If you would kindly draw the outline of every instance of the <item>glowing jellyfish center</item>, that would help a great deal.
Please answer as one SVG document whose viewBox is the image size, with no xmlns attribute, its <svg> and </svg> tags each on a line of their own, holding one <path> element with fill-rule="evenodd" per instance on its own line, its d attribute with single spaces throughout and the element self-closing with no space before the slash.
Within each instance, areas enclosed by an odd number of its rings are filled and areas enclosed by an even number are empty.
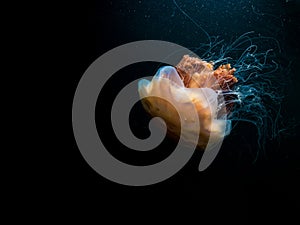
<svg viewBox="0 0 300 225">
<path fill-rule="evenodd" d="M 160 68 L 153 78 L 151 82 L 144 79 L 140 81 L 138 89 L 144 109 L 153 117 L 161 117 L 166 123 L 169 135 L 176 138 L 183 137 L 186 142 L 189 143 L 189 138 L 193 132 L 199 134 L 199 138 L 197 144 L 199 148 L 204 149 L 208 141 L 209 137 L 216 141 L 229 134 L 231 127 L 230 120 L 227 119 L 227 114 L 230 110 L 231 104 L 227 104 L 227 99 L 233 97 L 229 95 L 224 96 L 223 92 L 231 92 L 232 86 L 238 81 L 234 75 L 235 69 L 231 68 L 230 64 L 222 65 L 215 70 L 213 68 L 213 63 L 209 63 L 198 58 L 192 57 L 185 55 L 179 63 L 175 67 L 167 66 Z M 196 109 L 198 118 L 193 118 L 190 114 L 191 106 Z M 199 119 L 200 126 L 200 130 L 195 130 L 192 124 Z M 181 126 L 185 127 L 185 133 L 181 135 Z M 157 98 L 151 96 L 163 96 L 164 98 Z M 184 120 L 180 122 L 179 114 Z"/>
</svg>

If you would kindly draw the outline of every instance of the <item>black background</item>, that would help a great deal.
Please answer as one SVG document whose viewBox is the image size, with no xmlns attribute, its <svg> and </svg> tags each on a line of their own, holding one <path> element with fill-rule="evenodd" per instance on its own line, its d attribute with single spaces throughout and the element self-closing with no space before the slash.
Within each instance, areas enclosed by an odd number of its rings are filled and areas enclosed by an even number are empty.
<svg viewBox="0 0 300 225">
<path fill-rule="evenodd" d="M 268 219 L 275 219 L 290 220 L 299 205 L 299 178 L 300 173 L 299 134 L 299 126 L 295 127 L 290 134 L 282 137 L 279 141 L 267 142 L 267 154 L 260 157 L 257 161 L 253 162 L 257 138 L 255 128 L 243 123 L 226 139 L 217 157 L 210 167 L 202 173 L 197 170 L 202 153 L 198 150 L 187 165 L 179 172 L 169 179 L 158 184 L 142 187 L 134 187 L 117 184 L 107 180 L 95 172 L 83 159 L 78 149 L 72 133 L 72 126 L 70 121 L 70 143 L 67 148 L 67 163 L 60 172 L 63 181 L 54 188 L 69 202 L 83 206 L 92 203 L 99 206 L 105 204 L 110 211 L 123 210 L 131 203 L 134 209 L 142 208 L 151 203 L 167 208 L 170 200 L 175 201 L 175 207 L 186 207 L 195 204 L 194 209 L 199 209 L 199 217 L 203 216 L 207 210 L 214 210 L 225 213 L 226 219 L 235 221 L 238 217 L 243 225 L 248 221 L 256 222 L 255 218 L 262 216 Z M 164 23 L 155 22 L 147 17 L 153 14 L 142 11 L 147 5 L 142 6 L 134 18 L 130 12 L 124 12 L 130 5 L 138 6 L 138 1 L 108 1 L 72 3 L 69 8 L 71 12 L 64 29 L 72 31 L 72 36 L 67 42 L 69 46 L 72 60 L 69 66 L 73 69 L 67 75 L 69 90 L 69 103 L 71 111 L 73 95 L 81 76 L 91 63 L 102 54 L 115 47 L 133 41 L 147 39 L 154 39 L 170 41 L 183 40 L 178 43 L 188 47 L 190 41 L 195 41 L 181 38 L 183 25 L 176 21 L 169 20 L 172 37 L 168 37 Z M 137 154 L 125 148 L 116 140 L 109 124 L 105 119 L 109 114 L 113 96 L 128 82 L 141 76 L 154 74 L 160 64 L 154 63 L 141 63 L 123 69 L 112 78 L 99 96 L 96 112 L 96 120 L 100 135 L 108 149 L 117 157 L 125 162 L 140 165 L 149 164 L 161 160 L 173 151 L 166 147 L 177 144 L 169 140 L 152 154 Z M 299 2 L 291 1 L 293 5 L 287 5 L 282 1 L 267 1 L 267 3 L 274 2 L 276 6 L 281 7 L 282 13 L 278 16 L 284 21 L 283 27 L 278 30 L 280 40 L 285 52 L 283 57 L 288 61 L 293 61 L 289 75 L 292 80 L 284 105 L 287 109 L 284 117 L 295 117 L 295 122 L 299 124 L 299 90 L 300 81 L 297 65 L 299 61 L 299 44 L 298 40 L 299 26 Z M 130 122 L 134 133 L 141 137 L 147 137 L 147 129 L 138 128 L 140 123 L 145 127 L 149 119 L 139 104 L 132 111 Z M 278 21 L 268 20 L 269 27 L 273 27 Z M 172 0 L 163 2 L 171 7 Z M 226 39 L 228 34 L 220 29 Z M 119 79 L 123 76 L 128 76 L 128 79 Z M 178 202 L 183 199 L 185 203 Z"/>
</svg>

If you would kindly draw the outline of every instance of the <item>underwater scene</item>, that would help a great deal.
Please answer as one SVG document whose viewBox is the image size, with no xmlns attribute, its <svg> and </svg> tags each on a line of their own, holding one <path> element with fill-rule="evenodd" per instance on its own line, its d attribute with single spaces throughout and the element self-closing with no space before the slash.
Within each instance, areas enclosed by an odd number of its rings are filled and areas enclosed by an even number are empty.
<svg viewBox="0 0 300 225">
<path fill-rule="evenodd" d="M 166 0 L 162 1 L 146 0 L 105 0 L 86 3 L 82 18 L 86 18 L 78 26 L 78 32 L 85 32 L 80 35 L 81 72 L 77 80 L 90 93 L 97 93 L 96 97 L 86 97 L 81 106 L 73 103 L 73 128 L 77 144 L 80 150 L 89 144 L 77 139 L 89 131 L 80 131 L 80 126 L 74 125 L 78 110 L 90 99 L 94 108 L 93 122 L 101 141 L 101 146 L 108 151 L 107 162 L 113 158 L 111 169 L 96 166 L 96 160 L 86 160 L 97 173 L 89 168 L 79 176 L 92 173 L 95 180 L 98 172 L 102 181 L 95 182 L 114 190 L 144 188 L 149 191 L 153 186 L 166 191 L 171 187 L 192 193 L 197 192 L 213 191 L 220 188 L 230 193 L 239 193 L 242 199 L 255 197 L 250 190 L 260 187 L 273 193 L 287 193 L 290 187 L 296 189 L 296 181 L 299 177 L 300 165 L 299 143 L 300 101 L 300 76 L 297 68 L 300 62 L 300 46 L 299 42 L 300 24 L 300 0 L 227 0 Z M 90 81 L 91 85 L 81 77 L 93 72 L 103 81 Z M 104 82 L 105 73 L 113 73 Z M 108 59 L 105 64 L 99 61 Z M 90 179 L 87 183 L 94 184 Z"/>
</svg>

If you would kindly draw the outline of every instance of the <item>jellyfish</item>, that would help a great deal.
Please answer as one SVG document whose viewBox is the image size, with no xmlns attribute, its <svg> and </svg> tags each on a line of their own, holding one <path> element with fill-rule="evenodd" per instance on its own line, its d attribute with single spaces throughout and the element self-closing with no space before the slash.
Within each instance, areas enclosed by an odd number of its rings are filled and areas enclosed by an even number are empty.
<svg viewBox="0 0 300 225">
<path fill-rule="evenodd" d="M 192 57 L 188 55 L 184 55 L 180 62 L 175 66 L 165 66 L 159 69 L 151 82 L 144 79 L 140 81 L 138 89 L 144 109 L 153 117 L 161 117 L 167 125 L 167 130 L 170 137 L 176 138 L 183 137 L 188 144 L 189 138 L 193 132 L 199 134 L 197 145 L 199 149 L 205 149 L 207 142 L 210 137 L 216 143 L 230 133 L 231 127 L 231 121 L 227 119 L 228 112 L 231 110 L 233 102 L 231 101 L 232 96 L 228 95 L 224 96 L 224 93 L 232 92 L 232 88 L 238 81 L 234 74 L 236 68 L 231 68 L 231 64 L 220 65 L 215 71 L 213 62 L 208 62 L 196 57 Z M 197 116 L 195 119 L 190 113 L 191 107 L 195 108 L 197 112 Z M 200 126 L 198 130 L 192 125 L 198 119 Z M 185 126 L 185 133 L 181 135 L 181 126 Z M 183 121 L 180 120 L 179 115 L 184 118 Z M 152 97 L 153 96 L 161 96 L 160 98 Z"/>
<path fill-rule="evenodd" d="M 182 60 L 175 66 L 166 66 L 159 69 L 151 81 L 145 80 L 140 81 L 138 87 L 139 94 L 144 108 L 152 117 L 160 117 L 166 122 L 168 135 L 173 138 L 184 137 L 185 141 L 189 143 L 189 136 L 194 133 L 199 134 L 197 145 L 199 149 L 205 149 L 208 139 L 212 139 L 216 143 L 232 133 L 233 128 L 239 128 L 238 123 L 247 124 L 257 129 L 257 142 L 253 148 L 253 163 L 257 160 L 259 156 L 266 156 L 266 144 L 270 141 L 278 141 L 293 128 L 292 124 L 281 115 L 284 110 L 282 104 L 289 81 L 288 70 L 284 70 L 279 59 L 281 52 L 280 44 L 275 38 L 260 35 L 256 35 L 254 31 L 248 31 L 229 43 L 226 43 L 218 37 L 210 36 L 209 43 L 204 43 L 194 48 L 189 48 L 200 57 L 183 56 Z M 199 130 L 194 130 L 192 123 L 197 120 L 201 123 Z M 190 117 L 189 111 L 196 107 L 197 118 Z M 187 132 L 180 134 L 180 126 L 184 126 Z M 167 97 L 165 99 L 146 96 L 157 95 Z M 183 116 L 184 120 L 179 120 L 179 115 Z"/>
</svg>

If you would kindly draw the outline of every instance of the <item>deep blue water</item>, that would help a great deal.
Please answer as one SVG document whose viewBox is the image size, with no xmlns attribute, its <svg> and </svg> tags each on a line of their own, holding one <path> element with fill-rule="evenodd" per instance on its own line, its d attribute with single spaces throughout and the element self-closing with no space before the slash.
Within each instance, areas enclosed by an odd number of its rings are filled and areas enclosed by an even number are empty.
<svg viewBox="0 0 300 225">
<path fill-rule="evenodd" d="M 283 43 L 288 40 L 290 44 L 294 44 L 295 51 L 299 51 L 299 44 L 296 43 L 296 34 L 299 29 L 297 18 L 299 11 L 299 1 L 283 1 L 277 0 L 257 1 L 192 1 L 188 0 L 144 1 L 98 1 L 94 4 L 90 4 L 90 24 L 93 32 L 96 32 L 98 45 L 102 49 L 101 41 L 107 41 L 106 45 L 111 46 L 115 44 L 121 44 L 130 41 L 146 39 L 155 39 L 169 41 L 188 47 L 197 47 L 199 43 L 207 42 L 207 38 L 201 30 L 185 15 L 178 8 L 175 3 L 211 36 L 219 36 L 228 41 L 246 32 L 252 31 L 265 36 L 272 36 L 280 41 L 284 45 L 288 43 Z"/>
</svg>

